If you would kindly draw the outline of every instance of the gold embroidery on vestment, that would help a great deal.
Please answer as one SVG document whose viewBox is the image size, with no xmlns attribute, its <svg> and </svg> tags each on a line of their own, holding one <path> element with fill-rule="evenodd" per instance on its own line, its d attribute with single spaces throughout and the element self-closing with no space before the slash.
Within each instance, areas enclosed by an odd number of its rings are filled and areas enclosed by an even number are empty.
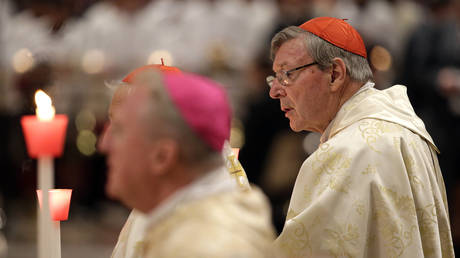
<svg viewBox="0 0 460 258">
<path fill-rule="evenodd" d="M 376 143 L 377 141 L 383 134 L 396 131 L 397 130 L 395 125 L 381 120 L 363 120 L 359 125 L 359 129 L 361 132 L 362 137 L 365 141 L 368 146 L 373 150 L 379 153 L 381 153 L 381 151 L 377 149 Z"/>
<path fill-rule="evenodd" d="M 345 224 L 347 225 L 342 225 L 338 227 L 334 227 L 333 229 L 327 228 L 325 230 L 326 234 L 326 238 L 325 243 L 330 254 L 334 257 L 355 257 L 357 254 L 358 240 L 360 236 L 359 232 L 358 227 L 351 224 Z"/>
<path fill-rule="evenodd" d="M 327 144 L 322 144 L 319 150 L 314 154 L 312 164 L 312 168 L 314 175 L 315 173 L 314 185 L 319 186 L 318 196 L 327 189 L 345 193 L 348 193 L 350 186 L 351 182 L 351 178 L 349 174 L 348 169 L 350 166 L 352 159 L 345 156 L 344 154 L 340 153 L 333 152 L 331 147 Z"/>
<path fill-rule="evenodd" d="M 281 248 L 286 251 L 289 257 L 295 258 L 299 257 L 305 257 L 305 255 L 311 256 L 311 248 L 310 237 L 308 232 L 304 224 L 294 219 L 290 220 L 291 224 L 290 231 L 285 233 L 288 235 L 283 238 L 283 242 L 281 244 Z"/>
</svg>

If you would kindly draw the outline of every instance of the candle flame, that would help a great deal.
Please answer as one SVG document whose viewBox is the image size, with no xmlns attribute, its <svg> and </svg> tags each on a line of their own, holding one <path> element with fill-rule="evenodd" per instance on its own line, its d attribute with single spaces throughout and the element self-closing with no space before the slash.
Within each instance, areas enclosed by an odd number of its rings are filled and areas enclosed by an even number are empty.
<svg viewBox="0 0 460 258">
<path fill-rule="evenodd" d="M 43 91 L 42 90 L 38 90 L 35 94 L 35 100 L 37 108 L 36 109 L 36 116 L 37 114 L 39 120 L 44 121 L 49 121 L 53 119 L 55 114 L 55 110 L 52 104 L 51 98 Z"/>
</svg>

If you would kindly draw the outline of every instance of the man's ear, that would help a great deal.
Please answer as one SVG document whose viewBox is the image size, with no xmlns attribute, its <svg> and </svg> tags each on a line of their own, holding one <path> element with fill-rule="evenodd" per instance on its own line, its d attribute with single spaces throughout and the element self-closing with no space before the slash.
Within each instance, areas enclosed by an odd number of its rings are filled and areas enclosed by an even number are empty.
<svg viewBox="0 0 460 258">
<path fill-rule="evenodd" d="M 331 92 L 335 92 L 341 89 L 345 81 L 346 77 L 346 72 L 347 72 L 345 63 L 344 62 L 341 58 L 334 58 L 332 62 L 332 69 L 331 73 L 330 82 Z"/>
<path fill-rule="evenodd" d="M 150 162 L 151 171 L 154 175 L 159 176 L 163 175 L 167 173 L 173 168 L 178 161 L 179 157 L 179 146 L 176 140 L 170 139 L 159 139 L 154 142 L 150 148 L 148 157 Z"/>
</svg>

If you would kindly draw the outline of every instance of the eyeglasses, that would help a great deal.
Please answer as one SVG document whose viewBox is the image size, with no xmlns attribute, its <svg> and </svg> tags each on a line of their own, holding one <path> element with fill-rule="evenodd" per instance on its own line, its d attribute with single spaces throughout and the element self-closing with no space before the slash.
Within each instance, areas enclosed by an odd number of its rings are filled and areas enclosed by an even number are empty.
<svg viewBox="0 0 460 258">
<path fill-rule="evenodd" d="M 269 87 L 271 88 L 273 84 L 275 79 L 277 79 L 280 84 L 285 87 L 294 82 L 295 78 L 293 76 L 293 72 L 297 71 L 310 66 L 318 64 L 317 62 L 313 62 L 311 63 L 294 68 L 287 71 L 282 71 L 278 72 L 275 76 L 271 75 L 266 78 L 266 81 Z"/>
</svg>

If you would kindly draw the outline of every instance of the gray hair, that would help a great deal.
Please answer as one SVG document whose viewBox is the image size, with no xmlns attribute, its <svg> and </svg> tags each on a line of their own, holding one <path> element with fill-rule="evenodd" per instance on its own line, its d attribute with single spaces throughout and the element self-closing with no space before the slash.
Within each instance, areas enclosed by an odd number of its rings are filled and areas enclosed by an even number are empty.
<svg viewBox="0 0 460 258">
<path fill-rule="evenodd" d="M 143 114 L 152 139 L 154 139 L 166 136 L 174 139 L 179 143 L 180 153 L 180 160 L 187 164 L 197 164 L 205 162 L 219 162 L 222 158 L 221 154 L 215 151 L 200 138 L 185 121 L 166 90 L 163 79 L 160 73 L 155 71 L 145 71 L 138 75 L 134 84 L 128 86 L 135 88 L 137 84 L 146 86 L 149 92 L 149 100 Z"/>
<path fill-rule="evenodd" d="M 340 58 L 345 62 L 347 73 L 353 81 L 361 82 L 363 83 L 373 80 L 373 74 L 366 58 L 344 50 L 326 41 L 315 35 L 296 26 L 289 26 L 276 34 L 272 39 L 271 44 L 271 57 L 273 61 L 274 58 L 281 45 L 290 40 L 297 38 L 303 38 L 304 40 L 306 49 L 314 61 L 318 62 L 319 69 L 323 70 L 331 66 L 333 58 Z"/>
</svg>

